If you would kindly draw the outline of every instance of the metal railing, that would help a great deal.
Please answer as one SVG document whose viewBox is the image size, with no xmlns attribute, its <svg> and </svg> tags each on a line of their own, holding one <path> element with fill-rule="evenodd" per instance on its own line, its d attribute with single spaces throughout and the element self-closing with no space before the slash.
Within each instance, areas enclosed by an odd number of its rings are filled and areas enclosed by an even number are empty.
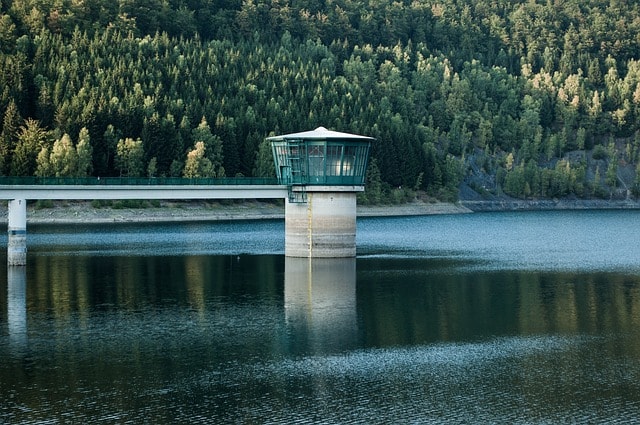
<svg viewBox="0 0 640 425">
<path fill-rule="evenodd" d="M 59 177 L 26 177 L 0 176 L 0 186 L 33 185 L 73 185 L 116 186 L 120 185 L 141 186 L 147 185 L 162 186 L 197 186 L 232 185 L 279 185 L 278 179 L 274 178 L 240 177 L 228 178 L 188 178 L 166 177 L 137 178 L 129 177 L 87 177 L 81 178 Z"/>
</svg>

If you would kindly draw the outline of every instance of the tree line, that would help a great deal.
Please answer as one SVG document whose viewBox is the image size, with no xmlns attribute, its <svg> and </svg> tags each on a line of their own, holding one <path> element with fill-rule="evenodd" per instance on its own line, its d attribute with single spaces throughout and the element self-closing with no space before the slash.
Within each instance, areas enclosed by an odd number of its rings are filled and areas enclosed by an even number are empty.
<svg viewBox="0 0 640 425">
<path fill-rule="evenodd" d="M 462 186 L 479 196 L 554 197 L 559 196 L 602 197 L 640 195 L 640 118 L 639 5 L 623 1 L 426 0 L 422 1 L 338 0 L 327 1 L 205 0 L 57 0 L 51 3 L 32 0 L 0 0 L 0 171 L 3 175 L 102 176 L 182 176 L 186 177 L 269 176 L 274 173 L 265 136 L 323 127 L 375 137 L 363 201 L 401 200 L 419 190 L 444 200 L 456 199 Z"/>
</svg>

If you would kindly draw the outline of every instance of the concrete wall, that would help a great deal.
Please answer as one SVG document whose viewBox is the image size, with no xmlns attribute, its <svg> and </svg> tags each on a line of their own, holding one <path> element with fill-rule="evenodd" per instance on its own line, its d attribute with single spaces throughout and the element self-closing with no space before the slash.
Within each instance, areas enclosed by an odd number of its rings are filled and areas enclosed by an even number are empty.
<svg viewBox="0 0 640 425">
<path fill-rule="evenodd" d="M 285 207 L 285 255 L 289 257 L 332 258 L 355 257 L 356 253 L 356 192 L 332 192 L 327 187 L 323 189 L 327 191 L 315 192 L 307 192 L 307 203 L 291 203 L 287 201 Z"/>
</svg>

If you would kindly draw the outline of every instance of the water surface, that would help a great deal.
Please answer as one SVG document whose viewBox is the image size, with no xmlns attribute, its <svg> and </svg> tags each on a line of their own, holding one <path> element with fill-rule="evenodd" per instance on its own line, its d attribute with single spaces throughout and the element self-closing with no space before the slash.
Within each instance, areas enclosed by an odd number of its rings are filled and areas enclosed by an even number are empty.
<svg viewBox="0 0 640 425">
<path fill-rule="evenodd" d="M 632 211 L 602 211 L 594 212 L 537 212 L 359 219 L 357 259 L 311 260 L 284 258 L 284 224 L 280 221 L 225 223 L 92 226 L 29 226 L 28 268 L 6 268 L 6 253 L 1 252 L 0 274 L 8 277 L 0 292 L 0 422 L 13 423 L 479 423 L 634 422 L 640 415 L 640 280 L 639 213 Z"/>
</svg>

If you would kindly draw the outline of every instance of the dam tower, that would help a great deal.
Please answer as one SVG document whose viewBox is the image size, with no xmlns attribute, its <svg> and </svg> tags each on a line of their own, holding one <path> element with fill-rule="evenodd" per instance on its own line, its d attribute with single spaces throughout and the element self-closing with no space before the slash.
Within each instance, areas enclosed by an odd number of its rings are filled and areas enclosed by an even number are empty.
<svg viewBox="0 0 640 425">
<path fill-rule="evenodd" d="M 285 201 L 285 257 L 326 258 L 356 257 L 356 194 L 364 190 L 365 175 L 371 144 L 374 139 L 370 137 L 328 130 L 322 126 L 314 130 L 266 138 L 271 144 L 277 176 L 280 184 L 287 185 L 288 195 Z"/>
</svg>

